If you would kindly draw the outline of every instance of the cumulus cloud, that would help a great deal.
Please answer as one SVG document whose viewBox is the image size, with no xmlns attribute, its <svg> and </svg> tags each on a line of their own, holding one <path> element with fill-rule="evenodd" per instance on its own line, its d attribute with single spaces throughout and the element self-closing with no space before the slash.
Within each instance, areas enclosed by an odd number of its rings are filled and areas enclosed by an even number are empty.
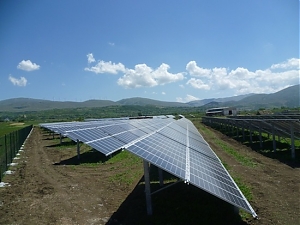
<svg viewBox="0 0 300 225">
<path fill-rule="evenodd" d="M 26 86 L 27 84 L 27 79 L 24 77 L 20 77 L 20 79 L 14 78 L 13 76 L 9 75 L 9 78 L 8 78 L 13 85 L 18 86 Z"/>
<path fill-rule="evenodd" d="M 209 69 L 205 69 L 197 66 L 197 63 L 195 61 L 191 61 L 186 65 L 186 69 L 191 75 L 198 76 L 209 76 L 211 72 L 211 70 Z"/>
<path fill-rule="evenodd" d="M 87 54 L 88 62 L 89 64 L 95 62 L 95 59 L 92 53 L 88 53 L 90 54 Z"/>
<path fill-rule="evenodd" d="M 97 74 L 104 73 L 116 74 L 120 72 L 125 72 L 125 66 L 121 63 L 116 64 L 111 62 L 112 61 L 107 62 L 100 60 L 95 66 L 87 67 L 83 70 L 93 72 Z"/>
<path fill-rule="evenodd" d="M 196 97 L 191 95 L 187 94 L 185 98 L 177 97 L 176 100 L 178 102 L 184 102 L 182 103 L 193 101 L 198 100 L 200 99 Z"/>
<path fill-rule="evenodd" d="M 162 95 L 166 95 L 166 93 L 164 92 L 162 92 Z"/>
<path fill-rule="evenodd" d="M 251 71 L 246 68 L 240 67 L 229 71 L 227 68 L 218 68 L 206 69 L 199 67 L 195 61 L 192 61 L 187 64 L 186 68 L 190 75 L 195 76 L 188 80 L 186 84 L 196 89 L 203 90 L 213 90 L 218 91 L 232 89 L 236 94 L 255 93 L 267 93 L 274 92 L 286 87 L 299 83 L 299 59 L 293 58 L 284 62 L 271 65 L 269 68 L 262 70 Z"/>
<path fill-rule="evenodd" d="M 289 69 L 293 68 L 295 69 L 299 69 L 300 59 L 294 58 L 290 58 L 292 59 L 289 59 L 284 62 L 282 62 L 278 64 L 273 64 L 271 67 L 271 69 Z"/>
<path fill-rule="evenodd" d="M 168 64 L 162 63 L 157 69 L 153 69 L 145 64 L 139 64 L 135 65 L 134 69 L 130 69 L 125 67 L 122 63 L 114 63 L 110 61 L 106 62 L 102 60 L 94 65 L 84 68 L 85 71 L 89 71 L 98 74 L 102 73 L 113 74 L 123 73 L 123 76 L 118 79 L 117 84 L 125 88 L 153 87 L 158 85 L 162 85 L 182 80 L 184 79 L 184 72 L 180 73 L 169 73 L 170 66 Z M 96 61 L 94 58 L 92 53 L 87 54 L 88 63 L 92 63 Z"/>
<path fill-rule="evenodd" d="M 190 85 L 195 88 L 197 89 L 210 90 L 210 86 L 207 84 L 206 84 L 200 79 L 191 78 L 186 84 Z"/>
<path fill-rule="evenodd" d="M 169 65 L 162 63 L 157 69 L 153 69 L 145 64 L 140 64 L 136 65 L 134 69 L 127 69 L 123 76 L 124 77 L 119 78 L 117 83 L 125 88 L 153 87 L 159 85 L 163 85 L 165 84 L 174 82 L 179 81 L 184 79 L 184 73 L 179 73 L 173 74 L 169 72 L 168 73 Z"/>
<path fill-rule="evenodd" d="M 34 63 L 33 63 L 29 60 L 23 60 L 18 64 L 17 68 L 22 70 L 29 71 L 39 70 L 40 66 Z"/>
</svg>

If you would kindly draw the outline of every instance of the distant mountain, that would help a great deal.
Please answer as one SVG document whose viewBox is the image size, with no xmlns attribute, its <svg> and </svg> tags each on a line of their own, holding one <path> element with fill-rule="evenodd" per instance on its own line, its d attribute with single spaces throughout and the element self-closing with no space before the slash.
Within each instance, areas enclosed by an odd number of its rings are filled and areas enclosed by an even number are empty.
<svg viewBox="0 0 300 225">
<path fill-rule="evenodd" d="M 106 100 L 90 100 L 83 102 L 61 101 L 54 101 L 37 99 L 25 98 L 16 98 L 12 99 L 9 99 L 1 101 L 0 102 L 0 111 L 9 111 L 13 112 L 20 111 L 18 112 L 33 111 L 37 111 L 55 109 L 77 108 L 92 107 L 103 107 L 112 105 L 116 105 L 116 103 L 112 101 Z"/>
<path fill-rule="evenodd" d="M 117 101 L 118 104 L 123 105 L 134 105 L 145 106 L 149 105 L 161 107 L 189 107 L 191 106 L 185 103 L 175 102 L 169 102 L 161 101 L 145 98 L 135 97 L 137 98 L 133 98 L 123 99 L 119 101 Z"/>
<path fill-rule="evenodd" d="M 212 102 L 216 102 L 221 103 L 231 101 L 238 101 L 243 99 L 249 96 L 255 95 L 252 93 L 250 94 L 248 94 L 236 96 L 231 97 L 219 98 L 215 98 L 199 100 L 192 101 L 187 103 L 188 104 L 191 106 L 195 107 L 199 107 L 207 104 Z"/>
<path fill-rule="evenodd" d="M 253 94 L 236 96 L 232 97 L 213 99 L 207 99 L 189 102 L 188 103 L 168 102 L 144 98 L 133 98 L 123 99 L 117 102 L 106 100 L 90 100 L 82 102 L 63 101 L 65 102 L 26 98 L 17 98 L 4 100 L 0 101 L 0 112 L 15 112 L 38 111 L 54 109 L 81 108 L 106 107 L 106 106 L 121 105 L 121 106 L 128 105 L 144 106 L 167 107 L 200 107 L 205 109 L 208 108 L 228 106 L 233 106 L 239 109 L 249 109 L 256 110 L 260 108 L 288 107 L 292 108 L 300 106 L 299 97 L 299 85 L 295 85 L 287 88 L 275 93 L 269 94 Z"/>
<path fill-rule="evenodd" d="M 257 110 L 261 108 L 272 108 L 287 107 L 291 108 L 300 107 L 300 92 L 299 94 L 300 85 L 295 85 L 284 89 L 275 93 L 267 94 L 253 94 L 238 101 L 216 102 L 217 101 L 210 102 L 205 105 L 201 107 L 205 109 L 210 108 L 230 106 L 235 107 L 239 109 L 246 109 Z"/>
<path fill-rule="evenodd" d="M 292 108 L 300 106 L 300 96 L 299 91 L 300 85 L 294 85 L 282 90 L 275 93 L 269 94 L 256 94 L 245 98 L 235 103 L 238 108 L 247 107 L 251 106 L 254 109 L 265 108 L 284 107 L 288 107 Z"/>
</svg>

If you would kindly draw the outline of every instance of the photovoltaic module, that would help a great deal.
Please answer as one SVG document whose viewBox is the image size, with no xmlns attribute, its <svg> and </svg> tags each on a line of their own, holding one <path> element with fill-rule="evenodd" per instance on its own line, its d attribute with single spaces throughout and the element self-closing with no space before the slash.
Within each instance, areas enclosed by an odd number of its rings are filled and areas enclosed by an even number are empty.
<svg viewBox="0 0 300 225">
<path fill-rule="evenodd" d="M 49 123 L 45 124 L 40 124 L 40 126 L 68 137 L 75 141 L 80 141 L 99 151 L 107 156 L 121 149 L 125 149 L 154 165 L 183 180 L 225 201 L 250 213 L 255 217 L 257 217 L 255 212 L 219 159 L 199 132 L 192 122 L 185 118 L 177 119 L 166 117 L 159 117 L 140 119 L 131 119 L 127 118 L 119 119 L 111 119 L 82 122 Z"/>
</svg>

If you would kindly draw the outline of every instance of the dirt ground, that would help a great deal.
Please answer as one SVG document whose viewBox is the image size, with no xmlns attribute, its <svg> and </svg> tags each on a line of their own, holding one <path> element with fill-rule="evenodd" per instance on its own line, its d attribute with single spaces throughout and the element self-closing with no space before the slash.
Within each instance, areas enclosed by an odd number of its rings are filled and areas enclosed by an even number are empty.
<svg viewBox="0 0 300 225">
<path fill-rule="evenodd" d="M 60 148 L 57 144 L 58 139 L 54 140 L 39 127 L 35 127 L 25 146 L 24 150 L 19 157 L 17 166 L 12 168 L 14 174 L 5 176 L 4 181 L 11 185 L 0 189 L 0 224 L 142 224 L 155 224 L 155 215 L 164 213 L 167 218 L 168 209 L 159 208 L 159 202 L 155 205 L 153 218 L 148 217 L 150 222 L 138 219 L 139 215 L 147 219 L 146 212 L 145 197 L 143 189 L 143 185 L 139 185 L 143 178 L 142 160 L 128 168 L 118 164 L 93 164 L 83 163 L 76 165 L 76 146 L 71 145 Z M 251 188 L 253 199 L 249 202 L 259 216 L 257 220 L 250 217 L 243 218 L 239 224 L 264 225 L 277 224 L 300 225 L 300 170 L 299 165 L 290 166 L 277 160 L 264 156 L 218 132 L 214 132 L 215 137 L 223 140 L 242 154 L 251 158 L 258 165 L 254 167 L 243 166 L 214 143 L 211 136 L 204 137 L 222 161 L 230 166 L 230 174 L 242 178 L 242 182 Z M 115 181 L 111 179 L 116 172 L 133 173 L 137 179 L 130 185 Z M 178 197 L 179 204 L 170 209 L 172 216 L 180 215 L 185 202 L 193 201 L 193 195 L 182 200 Z M 190 209 L 182 215 L 187 217 L 186 223 L 178 222 L 177 224 L 200 224 L 192 220 L 188 221 L 193 215 L 201 213 Z M 154 200 L 166 201 L 175 194 L 170 190 L 156 196 Z M 182 191 L 187 192 L 195 191 L 191 186 L 188 191 L 185 185 L 178 185 L 176 195 Z M 205 196 L 201 196 L 197 203 L 204 201 Z M 100 155 L 95 155 L 94 162 Z M 176 224 L 164 222 L 163 224 Z M 221 224 L 231 224 L 225 222 Z"/>
</svg>

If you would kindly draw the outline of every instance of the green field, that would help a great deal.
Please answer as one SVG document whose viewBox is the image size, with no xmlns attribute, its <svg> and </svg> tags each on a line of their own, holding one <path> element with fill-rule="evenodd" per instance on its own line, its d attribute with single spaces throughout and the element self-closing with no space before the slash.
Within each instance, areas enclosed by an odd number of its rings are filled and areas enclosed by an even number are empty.
<svg viewBox="0 0 300 225">
<path fill-rule="evenodd" d="M 0 122 L 0 137 L 5 136 L 3 135 L 8 134 L 12 132 L 20 129 L 33 124 L 37 124 L 37 122 L 29 121 L 27 122 Z"/>
</svg>

